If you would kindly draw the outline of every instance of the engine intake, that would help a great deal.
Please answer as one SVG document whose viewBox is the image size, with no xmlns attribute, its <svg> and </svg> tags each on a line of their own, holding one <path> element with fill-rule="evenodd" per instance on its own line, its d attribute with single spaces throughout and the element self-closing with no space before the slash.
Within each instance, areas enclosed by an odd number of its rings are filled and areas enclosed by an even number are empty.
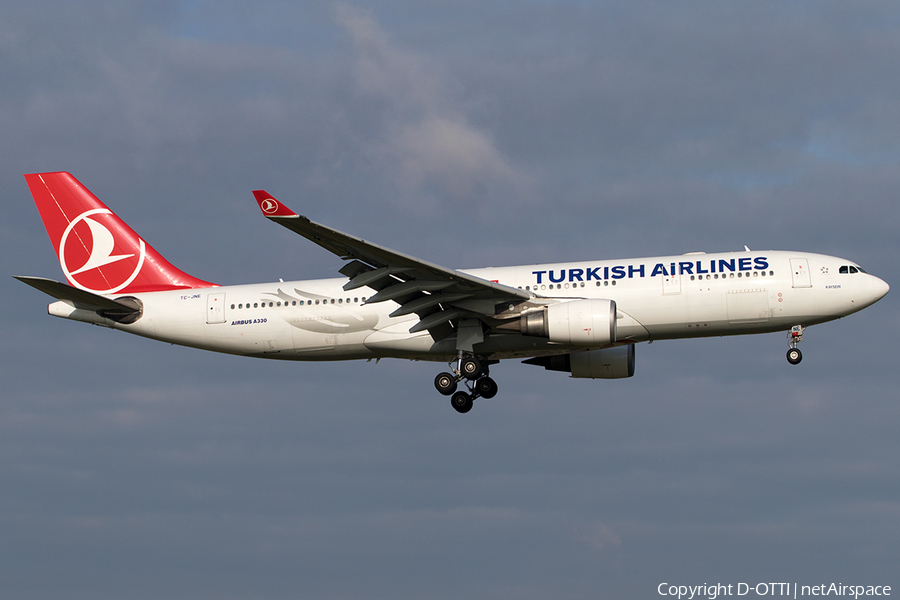
<svg viewBox="0 0 900 600">
<path fill-rule="evenodd" d="M 602 346 L 616 341 L 616 301 L 605 299 L 584 299 L 559 303 L 547 306 L 540 310 L 525 313 L 520 318 L 520 330 L 523 335 L 548 338 L 552 341 L 565 344 L 587 346 Z"/>
</svg>

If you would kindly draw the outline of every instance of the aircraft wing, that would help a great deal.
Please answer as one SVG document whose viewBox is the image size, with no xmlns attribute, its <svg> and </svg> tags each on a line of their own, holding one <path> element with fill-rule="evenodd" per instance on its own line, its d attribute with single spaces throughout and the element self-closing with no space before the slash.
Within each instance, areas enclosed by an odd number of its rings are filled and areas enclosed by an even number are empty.
<svg viewBox="0 0 900 600">
<path fill-rule="evenodd" d="M 372 243 L 314 222 L 293 212 L 265 191 L 259 190 L 253 193 L 264 215 L 268 218 L 305 237 L 348 262 L 339 272 L 350 279 L 343 289 L 347 291 L 365 286 L 377 291 L 367 299 L 366 304 L 393 300 L 401 306 L 390 315 L 395 317 L 415 313 L 421 319 L 410 329 L 410 333 L 427 330 L 436 341 L 450 333 L 450 323 L 462 316 L 492 316 L 507 309 L 509 304 L 518 304 L 531 298 L 528 292 L 437 265 Z"/>
</svg>

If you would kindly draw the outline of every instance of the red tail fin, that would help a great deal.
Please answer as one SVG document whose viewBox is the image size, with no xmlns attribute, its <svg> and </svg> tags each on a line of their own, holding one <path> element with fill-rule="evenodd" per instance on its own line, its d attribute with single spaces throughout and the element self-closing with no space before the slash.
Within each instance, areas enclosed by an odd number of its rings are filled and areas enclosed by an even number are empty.
<svg viewBox="0 0 900 600">
<path fill-rule="evenodd" d="M 24 175 L 68 282 L 77 288 L 101 294 L 128 293 L 211 287 L 216 285 L 193 277 L 175 268 L 111 211 L 72 175 L 64 172 Z"/>
</svg>

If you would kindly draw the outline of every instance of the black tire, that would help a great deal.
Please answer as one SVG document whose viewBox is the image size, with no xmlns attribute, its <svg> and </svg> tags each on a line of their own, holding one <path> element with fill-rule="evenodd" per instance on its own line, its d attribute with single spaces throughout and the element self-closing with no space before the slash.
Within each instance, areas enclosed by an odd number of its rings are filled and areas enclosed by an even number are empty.
<svg viewBox="0 0 900 600">
<path fill-rule="evenodd" d="M 492 378 L 488 377 L 483 377 L 478 379 L 475 385 L 475 390 L 481 397 L 489 399 L 495 397 L 498 391 L 498 386 Z"/>
<path fill-rule="evenodd" d="M 434 384 L 437 391 L 443 395 L 448 396 L 452 395 L 457 389 L 457 381 L 455 376 L 450 373 L 442 372 L 437 375 L 434 381 Z"/>
<path fill-rule="evenodd" d="M 451 398 L 451 404 L 456 411 L 460 413 L 467 413 L 473 408 L 473 399 L 468 393 L 460 391 L 453 394 Z"/>
<path fill-rule="evenodd" d="M 481 376 L 483 371 L 481 363 L 476 357 L 465 357 L 460 364 L 460 371 L 465 378 L 469 380 L 476 380 Z"/>
<path fill-rule="evenodd" d="M 787 352 L 787 359 L 790 364 L 795 365 L 800 363 L 802 359 L 802 355 L 801 351 L 797 348 L 790 348 Z"/>
</svg>

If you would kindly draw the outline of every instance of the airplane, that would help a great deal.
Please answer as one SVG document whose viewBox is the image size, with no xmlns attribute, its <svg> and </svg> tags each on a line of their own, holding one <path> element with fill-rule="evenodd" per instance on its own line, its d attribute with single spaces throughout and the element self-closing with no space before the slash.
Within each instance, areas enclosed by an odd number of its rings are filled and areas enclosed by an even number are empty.
<svg viewBox="0 0 900 600">
<path fill-rule="evenodd" d="M 784 251 L 692 252 L 685 255 L 457 270 L 446 268 L 341 232 L 299 215 L 262 189 L 252 192 L 263 215 L 344 259 L 340 278 L 223 286 L 195 278 L 170 264 L 70 173 L 56 172 L 24 175 L 68 283 L 38 277 L 16 276 L 19 280 L 57 299 L 47 307 L 50 315 L 90 323 L 170 343 L 230 354 L 268 359 L 323 361 L 393 358 L 448 363 L 449 369 L 436 375 L 434 386 L 460 414 L 468 412 L 477 398 L 494 398 L 498 390 L 489 368 L 507 358 L 579 378 L 608 379 L 632 377 L 635 371 L 635 346 L 640 342 L 787 331 L 789 363 L 797 365 L 803 358 L 798 346 L 807 327 L 847 316 L 873 304 L 889 292 L 888 284 L 850 260 L 813 253 Z"/>
</svg>

